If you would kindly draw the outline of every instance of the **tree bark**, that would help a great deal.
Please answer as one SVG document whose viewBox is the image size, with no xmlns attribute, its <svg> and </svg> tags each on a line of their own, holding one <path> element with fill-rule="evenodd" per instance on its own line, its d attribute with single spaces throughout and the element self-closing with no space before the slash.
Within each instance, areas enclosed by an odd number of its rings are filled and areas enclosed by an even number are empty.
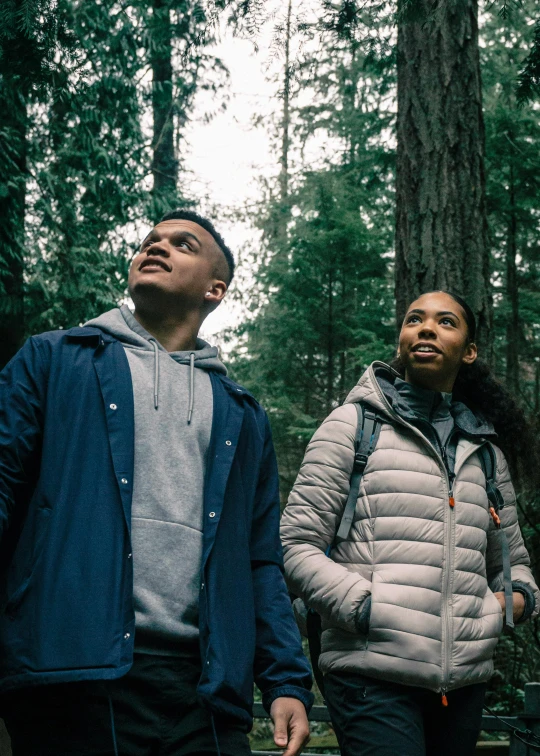
<svg viewBox="0 0 540 756">
<path fill-rule="evenodd" d="M 152 141 L 153 157 L 152 165 L 154 202 L 156 218 L 168 209 L 168 205 L 176 196 L 178 165 L 174 143 L 174 113 L 172 47 L 172 33 L 170 11 L 168 0 L 152 0 L 153 15 L 151 29 L 151 46 L 150 57 L 153 75 L 152 94 L 153 124 L 153 137 Z"/>
<path fill-rule="evenodd" d="M 331 412 L 335 394 L 334 377 L 334 310 L 333 306 L 334 302 L 334 278 L 333 271 L 331 268 L 328 273 L 328 315 L 327 338 L 327 358 L 326 403 L 326 415 Z"/>
<path fill-rule="evenodd" d="M 401 322 L 409 303 L 423 292 L 438 289 L 449 290 L 466 297 L 478 320 L 479 341 L 485 349 L 490 343 L 491 311 L 484 169 L 484 131 L 478 41 L 477 0 L 417 0 L 420 18 L 402 19 L 398 26 L 398 95 L 396 193 L 396 283 L 397 322 Z"/>
<path fill-rule="evenodd" d="M 507 298 L 510 308 L 510 314 L 507 322 L 506 333 L 506 383 L 509 390 L 516 396 L 519 389 L 519 348 L 520 336 L 518 280 L 517 267 L 517 225 L 515 199 L 514 173 L 513 166 L 510 166 L 509 190 L 510 210 L 508 225 L 508 232 L 506 252 L 506 290 Z"/>
<path fill-rule="evenodd" d="M 12 358 L 22 344 L 25 333 L 24 306 L 24 232 L 26 191 L 27 123 L 27 109 L 24 88 L 16 77 L 3 76 L 0 80 L 0 107 L 2 114 L 2 131 L 4 135 L 3 144 L 0 148 L 0 159 L 5 173 L 0 179 L 0 216 L 2 220 L 0 227 L 0 370 Z"/>
<path fill-rule="evenodd" d="M 289 180 L 289 160 L 290 138 L 290 94 L 291 78 L 290 55 L 291 28 L 292 10 L 292 0 L 288 0 L 285 31 L 285 60 L 283 90 L 283 107 L 281 151 L 279 184 L 280 188 L 280 198 L 283 208 L 287 208 L 289 190 L 288 186 Z"/>
</svg>

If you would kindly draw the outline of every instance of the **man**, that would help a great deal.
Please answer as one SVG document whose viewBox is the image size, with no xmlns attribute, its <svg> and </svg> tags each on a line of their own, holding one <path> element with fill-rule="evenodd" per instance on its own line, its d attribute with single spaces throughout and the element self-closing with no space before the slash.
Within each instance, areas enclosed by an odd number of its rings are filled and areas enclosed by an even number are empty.
<svg viewBox="0 0 540 756">
<path fill-rule="evenodd" d="M 299 754 L 308 737 L 306 709 L 312 704 L 311 681 L 282 577 L 277 470 L 267 417 L 252 395 L 230 380 L 214 349 L 196 337 L 205 318 L 223 300 L 235 270 L 232 255 L 210 222 L 191 211 L 175 211 L 165 216 L 144 241 L 131 266 L 128 285 L 135 311 L 122 306 L 81 327 L 32 337 L 0 375 L 0 532 L 2 539 L 0 638 L 0 710 L 12 739 L 14 756 L 123 755 L 249 754 L 253 679 L 275 724 L 274 740 L 290 756 Z"/>
</svg>

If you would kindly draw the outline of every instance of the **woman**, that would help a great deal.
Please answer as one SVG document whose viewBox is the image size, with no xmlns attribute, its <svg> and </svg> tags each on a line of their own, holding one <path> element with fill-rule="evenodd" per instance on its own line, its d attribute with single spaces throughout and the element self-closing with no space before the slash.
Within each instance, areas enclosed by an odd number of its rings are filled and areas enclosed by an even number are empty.
<svg viewBox="0 0 540 756">
<path fill-rule="evenodd" d="M 326 699 L 343 756 L 472 756 L 479 731 L 486 684 L 493 672 L 492 655 L 503 626 L 504 605 L 502 551 L 495 510 L 491 514 L 479 449 L 489 440 L 513 448 L 525 430 L 514 422 L 523 415 L 485 367 L 476 365 L 475 315 L 461 298 L 444 292 L 430 292 L 411 303 L 400 332 L 398 358 L 393 367 L 374 362 L 342 405 L 331 413 L 313 437 L 283 516 L 281 529 L 288 587 L 322 617 L 323 634 L 320 667 L 324 675 Z M 499 516 L 510 550 L 514 621 L 521 622 L 538 612 L 540 601 L 517 520 L 514 493 L 506 459 L 496 445 L 496 486 L 505 501 Z M 349 492 L 357 421 L 356 402 L 374 410 L 382 422 L 377 444 L 367 461 L 349 535 L 336 545 L 335 537 Z M 329 557 L 324 553 L 334 543 Z"/>
</svg>

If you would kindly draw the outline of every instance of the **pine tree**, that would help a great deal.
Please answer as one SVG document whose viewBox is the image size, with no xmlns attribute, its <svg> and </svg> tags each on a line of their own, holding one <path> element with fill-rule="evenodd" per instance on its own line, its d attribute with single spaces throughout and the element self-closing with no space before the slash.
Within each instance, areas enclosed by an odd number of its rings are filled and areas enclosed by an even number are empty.
<svg viewBox="0 0 540 756">
<path fill-rule="evenodd" d="M 277 176 L 275 193 L 258 216 L 258 225 L 262 228 L 265 256 L 252 286 L 255 315 L 240 331 L 245 341 L 246 357 L 235 355 L 232 366 L 235 376 L 252 386 L 270 414 L 279 461 L 284 497 L 289 491 L 300 464 L 305 444 L 323 418 L 344 398 L 360 374 L 373 359 L 390 357 L 394 329 L 388 259 L 392 244 L 392 157 L 382 134 L 394 117 L 390 108 L 380 106 L 389 96 L 387 47 L 361 51 L 356 39 L 338 39 L 334 31 L 326 28 L 317 47 L 295 63 L 295 83 L 299 90 L 309 88 L 309 105 L 299 107 L 293 96 L 289 102 L 292 142 L 288 150 L 294 154 L 293 171 L 289 160 L 287 199 L 290 214 L 283 235 L 277 235 L 275 221 L 282 206 L 283 140 L 277 140 Z M 298 165 L 298 155 L 322 134 L 332 146 L 318 169 Z"/>
<path fill-rule="evenodd" d="M 67 38 L 55 14 L 54 4 L 46 0 L 21 0 L 21 2 L 5 2 L 0 9 L 0 110 L 2 114 L 0 124 L 0 216 L 2 220 L 0 227 L 0 368 L 10 359 L 20 346 L 25 335 L 26 319 L 24 300 L 24 225 L 26 208 L 28 110 L 31 102 L 39 98 L 50 79 L 56 40 L 62 37 L 68 53 Z"/>
<path fill-rule="evenodd" d="M 495 312 L 495 351 L 499 373 L 505 376 L 507 387 L 533 412 L 538 402 L 536 384 L 540 354 L 540 300 L 538 295 L 540 279 L 540 262 L 538 256 L 538 240 L 540 236 L 540 219 L 537 212 L 537 200 L 540 190 L 540 123 L 537 109 L 532 105 L 521 106 L 514 87 L 518 72 L 528 53 L 534 31 L 535 3 L 525 1 L 520 7 L 511 9 L 502 23 L 496 13 L 487 14 L 483 32 L 486 42 L 482 52 L 486 130 L 487 186 L 489 222 L 497 298 Z"/>
</svg>

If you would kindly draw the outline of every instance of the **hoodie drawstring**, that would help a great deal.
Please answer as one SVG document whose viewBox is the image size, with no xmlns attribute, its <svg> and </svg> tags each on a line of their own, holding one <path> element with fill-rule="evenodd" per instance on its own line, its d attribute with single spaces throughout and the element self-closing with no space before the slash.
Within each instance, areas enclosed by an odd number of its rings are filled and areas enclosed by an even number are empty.
<svg viewBox="0 0 540 756">
<path fill-rule="evenodd" d="M 157 343 L 155 339 L 151 339 L 150 342 L 152 344 L 154 352 L 154 406 L 156 410 L 158 409 L 159 391 L 159 348 Z"/>
<path fill-rule="evenodd" d="M 194 369 L 195 353 L 191 351 L 190 356 L 190 363 L 189 386 L 189 404 L 187 424 L 189 425 L 191 423 L 194 406 Z"/>
<path fill-rule="evenodd" d="M 157 411 L 159 404 L 159 347 L 157 341 L 153 338 L 149 340 L 153 347 L 154 355 L 154 406 Z M 189 384 L 189 406 L 188 410 L 187 425 L 191 424 L 194 407 L 194 400 L 195 396 L 194 391 L 194 374 L 195 352 L 191 352 L 189 356 L 190 361 Z"/>
</svg>

